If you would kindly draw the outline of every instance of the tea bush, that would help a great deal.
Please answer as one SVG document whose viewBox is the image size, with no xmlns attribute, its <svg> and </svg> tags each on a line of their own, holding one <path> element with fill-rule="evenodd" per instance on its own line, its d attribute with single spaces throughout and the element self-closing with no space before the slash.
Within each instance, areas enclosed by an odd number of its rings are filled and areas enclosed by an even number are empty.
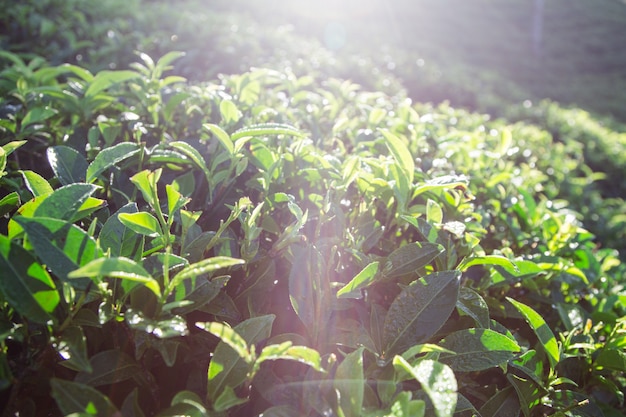
<svg viewBox="0 0 626 417">
<path fill-rule="evenodd" d="M 2 147 L 0 158 L 3 224 L 0 239 L 1 385 L 6 414 L 28 415 L 367 416 L 474 415 L 620 415 L 624 410 L 625 271 L 614 249 L 599 247 L 568 202 L 558 199 L 562 186 L 575 187 L 590 179 L 580 147 L 552 142 L 552 135 L 528 123 L 513 124 L 446 106 L 415 105 L 402 93 L 369 92 L 351 81 L 260 68 L 195 85 L 167 72 L 181 55 L 172 51 L 155 61 L 145 53 L 129 69 L 92 72 L 78 65 L 57 65 L 4 53 L 6 65 L 0 74 Z"/>
</svg>

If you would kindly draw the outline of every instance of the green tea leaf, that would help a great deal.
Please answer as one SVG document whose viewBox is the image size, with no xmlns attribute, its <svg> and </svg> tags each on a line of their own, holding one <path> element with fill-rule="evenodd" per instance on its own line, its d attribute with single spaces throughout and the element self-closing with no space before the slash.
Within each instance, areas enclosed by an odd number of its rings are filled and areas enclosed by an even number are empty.
<svg viewBox="0 0 626 417">
<path fill-rule="evenodd" d="M 488 306 L 485 300 L 475 291 L 467 287 L 461 287 L 459 293 L 459 298 L 457 302 L 457 308 L 469 316 L 473 318 L 477 325 L 486 328 L 490 328 L 490 316 Z"/>
<path fill-rule="evenodd" d="M 234 155 L 234 145 L 233 141 L 229 135 L 222 128 L 217 125 L 213 124 L 204 124 L 203 127 L 213 133 L 218 140 L 227 151 L 230 155 Z M 206 164 L 203 165 L 206 166 Z"/>
<path fill-rule="evenodd" d="M 76 215 L 92 193 L 94 193 L 98 187 L 93 185 L 82 183 L 77 183 L 64 186 L 55 190 L 54 192 L 46 197 L 34 211 L 34 216 L 39 217 L 45 217 L 63 220 L 75 220 Z"/>
<path fill-rule="evenodd" d="M 42 177 L 38 174 L 33 171 L 27 170 L 24 171 L 20 170 L 19 172 L 21 173 L 25 184 L 28 189 L 34 197 L 50 194 L 54 191 L 51 185 Z"/>
<path fill-rule="evenodd" d="M 436 333 L 449 317 L 455 306 L 458 298 L 460 271 L 446 271 L 430 274 L 406 287 L 402 291 L 392 303 L 385 319 L 384 332 L 384 338 L 386 345 L 384 355 L 389 358 L 393 355 L 403 351 L 412 346 L 423 342 Z"/>
<path fill-rule="evenodd" d="M 384 417 L 425 417 L 426 403 L 422 400 L 411 400 L 411 392 L 403 391 L 398 394 L 390 408 L 391 414 L 388 414 Z"/>
<path fill-rule="evenodd" d="M 119 215 L 123 213 L 137 213 L 138 209 L 135 203 L 128 203 L 107 219 L 102 228 L 98 239 L 103 250 L 110 251 L 111 256 L 116 257 L 120 256 L 133 259 L 135 254 L 143 252 L 143 236 L 139 235 L 131 229 L 126 227 L 119 219 Z"/>
<path fill-rule="evenodd" d="M 0 199 L 0 216 L 3 216 L 8 213 L 15 209 L 19 206 L 20 202 L 20 198 L 18 192 L 13 192 L 8 194 Z"/>
<path fill-rule="evenodd" d="M 413 182 L 415 168 L 415 164 L 411 153 L 404 141 L 394 134 L 385 129 L 378 129 L 387 140 L 386 144 L 395 159 L 405 175 L 410 187 Z"/>
<path fill-rule="evenodd" d="M 140 151 L 139 145 L 129 142 L 124 142 L 115 145 L 109 148 L 104 149 L 97 154 L 95 158 L 88 167 L 86 171 L 86 182 L 90 183 L 98 177 L 101 173 L 122 161 L 136 154 Z"/>
<path fill-rule="evenodd" d="M 157 183 L 159 180 L 162 173 L 161 168 L 154 171 L 144 170 L 131 177 L 131 180 L 141 192 L 144 198 L 150 205 L 155 210 L 159 209 L 159 200 L 158 196 Z"/>
<path fill-rule="evenodd" d="M 130 291 L 137 283 L 145 286 L 151 290 L 154 294 L 160 297 L 161 293 L 158 282 L 153 278 L 149 274 L 143 267 L 132 260 L 122 257 L 114 257 L 110 258 L 99 258 L 68 274 L 68 278 L 89 278 L 94 279 L 106 276 L 123 280 L 123 284 L 126 291 Z"/>
<path fill-rule="evenodd" d="M 560 355 L 557 341 L 552 331 L 541 315 L 528 306 L 509 297 L 505 297 L 520 313 L 533 330 L 546 353 L 552 368 L 554 368 L 559 361 Z"/>
<path fill-rule="evenodd" d="M 493 395 L 479 410 L 480 416 L 483 417 L 518 417 L 520 414 L 520 403 L 513 387 L 509 386 Z"/>
<path fill-rule="evenodd" d="M 427 222 L 434 224 L 441 224 L 443 221 L 443 211 L 440 205 L 435 201 L 431 199 L 428 199 L 426 212 L 427 214 Z"/>
<path fill-rule="evenodd" d="M 56 276 L 65 281 L 69 273 L 103 255 L 95 240 L 86 232 L 80 228 L 66 221 L 48 218 L 15 216 L 14 220 L 23 227 L 30 240 L 37 255 Z"/>
<path fill-rule="evenodd" d="M 337 292 L 337 298 L 361 298 L 362 296 L 360 291 L 375 282 L 378 275 L 379 267 L 379 262 L 376 261 L 369 264 L 348 283 Z"/>
<path fill-rule="evenodd" d="M 25 318 L 38 323 L 46 323 L 53 319 L 52 314 L 60 302 L 60 296 L 53 281 L 46 270 L 34 259 L 31 254 L 22 247 L 12 242 L 5 235 L 0 235 L 0 269 L 2 273 L 2 279 L 0 279 L 0 290 L 5 301 Z"/>
<path fill-rule="evenodd" d="M 605 348 L 600 350 L 594 362 L 595 366 L 614 371 L 622 372 L 626 372 L 626 352 L 622 349 L 617 349 Z"/>
<path fill-rule="evenodd" d="M 454 414 L 457 402 L 457 382 L 453 372 L 449 367 L 441 363 L 428 359 L 421 360 L 415 366 L 411 366 L 405 359 L 400 356 L 395 356 L 393 362 L 394 367 L 402 369 L 407 372 L 421 384 L 422 388 L 431 400 L 435 410 L 435 414 L 439 417 L 450 417 Z"/>
<path fill-rule="evenodd" d="M 441 245 L 428 242 L 414 242 L 409 244 L 405 245 L 394 251 L 388 256 L 383 268 L 382 272 L 385 277 L 389 278 L 417 272 L 421 268 L 427 265 L 440 254 L 445 251 Z"/>
<path fill-rule="evenodd" d="M 443 348 L 456 352 L 456 354 L 452 355 L 444 353 L 440 355 L 440 361 L 450 366 L 454 371 L 463 372 L 481 371 L 498 366 L 514 358 L 517 352 L 521 352 L 521 347 L 514 341 L 503 335 L 492 330 L 479 328 L 477 329 L 465 329 L 457 331 L 446 336 L 439 344 Z"/>
<path fill-rule="evenodd" d="M 246 341 L 230 327 L 224 324 L 217 322 L 207 322 L 205 323 L 195 323 L 196 327 L 200 328 L 208 332 L 221 339 L 221 341 L 227 345 L 237 353 L 246 363 L 250 364 L 253 362 L 254 358 L 252 354 L 249 350 Z"/>
<path fill-rule="evenodd" d="M 222 100 L 220 103 L 220 113 L 222 117 L 223 122 L 228 123 L 235 123 L 240 119 L 242 115 L 235 104 L 230 100 Z"/>
<path fill-rule="evenodd" d="M 70 326 L 64 330 L 60 338 L 55 344 L 55 349 L 64 360 L 61 364 L 64 366 L 77 371 L 91 372 L 92 368 L 88 358 L 87 349 L 87 343 L 85 335 L 81 327 L 77 326 Z"/>
<path fill-rule="evenodd" d="M 227 385 L 214 403 L 213 402 L 213 407 L 215 411 L 220 412 L 228 410 L 228 409 L 245 403 L 249 400 L 246 398 L 242 398 L 238 397 L 233 388 Z"/>
<path fill-rule="evenodd" d="M 286 135 L 300 137 L 306 136 L 296 128 L 288 124 L 272 123 L 264 123 L 249 126 L 238 130 L 231 135 L 231 140 L 234 142 L 246 137 L 253 137 L 275 135 Z"/>
<path fill-rule="evenodd" d="M 30 109 L 21 122 L 22 129 L 32 124 L 40 123 L 48 119 L 59 112 L 55 109 L 47 106 L 45 107 L 37 107 Z"/>
<path fill-rule="evenodd" d="M 173 366 L 178 346 L 178 340 L 169 340 L 170 339 L 189 335 L 189 331 L 186 320 L 183 317 L 174 315 L 170 316 L 164 315 L 160 318 L 155 319 L 148 317 L 140 311 L 129 308 L 125 314 L 125 320 L 129 327 L 155 336 L 159 341 L 155 340 L 151 341 L 152 346 L 161 352 L 162 356 L 169 366 Z M 165 342 L 172 342 L 171 344 Z"/>
<path fill-rule="evenodd" d="M 106 70 L 102 70 L 96 74 L 85 92 L 85 97 L 91 97 L 107 89 L 112 86 L 135 78 L 139 78 L 140 74 L 136 72 L 128 70 L 120 70 L 116 71 Z"/>
<path fill-rule="evenodd" d="M 264 347 L 255 364 L 255 367 L 259 367 L 262 362 L 269 360 L 290 360 L 306 364 L 307 365 L 320 372 L 325 372 L 321 366 L 321 358 L 319 352 L 311 348 L 304 346 L 293 346 L 291 342 L 288 341 L 277 345 L 275 344 Z"/>
<path fill-rule="evenodd" d="M 56 176 L 63 185 L 67 185 L 85 182 L 87 167 L 88 169 L 88 164 L 85 158 L 74 149 L 67 146 L 60 145 L 49 147 L 47 150 L 48 161 L 52 169 Z"/>
<path fill-rule="evenodd" d="M 339 404 L 343 412 L 346 417 L 358 417 L 362 415 L 363 402 L 364 398 L 365 382 L 363 366 L 363 346 L 347 355 L 339 365 L 336 371 L 333 384 L 335 389 L 339 392 Z"/>
<path fill-rule="evenodd" d="M 335 298 L 331 291 L 327 276 L 325 274 L 325 261 L 317 249 L 312 245 L 308 245 L 296 253 L 288 280 L 290 302 L 298 317 L 306 327 L 310 336 L 314 341 L 322 333 L 331 313 L 331 300 Z"/>
<path fill-rule="evenodd" d="M 211 403 L 215 402 L 227 387 L 232 389 L 240 385 L 246 378 L 251 367 L 241 356 L 226 343 L 220 342 L 216 348 L 209 365 L 207 389 L 207 401 Z M 247 346 L 253 345 L 269 337 L 275 316 L 273 315 L 266 315 L 249 319 L 232 328 L 245 342 Z"/>
<path fill-rule="evenodd" d="M 166 186 L 166 190 L 168 205 L 168 219 L 170 223 L 173 221 L 175 213 L 183 207 L 191 200 L 182 196 L 182 195 L 173 185 L 167 184 Z"/>
<path fill-rule="evenodd" d="M 119 414 L 112 402 L 104 395 L 95 389 L 86 385 L 57 378 L 50 378 L 50 384 L 52 389 L 51 393 L 63 415 L 67 416 L 74 413 L 78 413 L 101 417 L 113 417 Z"/>
<path fill-rule="evenodd" d="M 159 236 L 163 233 L 160 225 L 157 219 L 149 213 L 145 212 L 138 212 L 134 213 L 120 213 L 118 216 L 119 221 L 125 226 L 137 233 L 151 237 L 155 237 Z"/>
<path fill-rule="evenodd" d="M 217 271 L 217 270 L 234 266 L 244 264 L 245 260 L 223 256 L 217 256 L 197 262 L 186 267 L 173 277 L 167 290 L 168 294 L 172 292 L 179 284 L 186 280 L 198 277 L 205 274 Z"/>
<path fill-rule="evenodd" d="M 83 371 L 78 373 L 74 379 L 75 382 L 95 387 L 113 384 L 135 377 L 142 370 L 135 360 L 125 353 L 117 349 L 100 351 L 90 358 L 91 371 Z"/>
<path fill-rule="evenodd" d="M 192 146 L 185 142 L 180 141 L 178 142 L 171 142 L 169 145 L 182 153 L 187 157 L 203 172 L 208 183 L 211 184 L 213 180 L 211 178 L 212 175 L 205 160 L 201 154 Z"/>
</svg>

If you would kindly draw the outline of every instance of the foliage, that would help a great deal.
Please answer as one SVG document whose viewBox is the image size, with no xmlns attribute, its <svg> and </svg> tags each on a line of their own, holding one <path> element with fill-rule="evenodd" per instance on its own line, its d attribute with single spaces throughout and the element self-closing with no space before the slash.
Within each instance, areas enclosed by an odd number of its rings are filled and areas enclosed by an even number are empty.
<svg viewBox="0 0 626 417">
<path fill-rule="evenodd" d="M 579 149 L 569 142 L 552 147 L 551 136 L 531 125 L 512 124 L 445 106 L 415 105 L 403 95 L 367 92 L 352 82 L 260 68 L 207 83 L 190 84 L 167 72 L 181 54 L 171 52 L 156 60 L 143 53 L 129 69 L 94 71 L 75 65 L 51 65 L 4 52 L 8 64 L 0 75 L 2 119 L 0 261 L 4 276 L 0 283 L 0 382 L 8 413 L 24 415 L 282 415 L 405 416 L 498 415 L 504 409 L 512 415 L 617 415 L 624 411 L 626 306 L 623 266 L 612 248 L 599 248 L 565 201 L 556 200 L 560 185 L 588 180 L 584 161 Z M 558 159 L 564 161 L 550 173 L 545 169 Z"/>
</svg>

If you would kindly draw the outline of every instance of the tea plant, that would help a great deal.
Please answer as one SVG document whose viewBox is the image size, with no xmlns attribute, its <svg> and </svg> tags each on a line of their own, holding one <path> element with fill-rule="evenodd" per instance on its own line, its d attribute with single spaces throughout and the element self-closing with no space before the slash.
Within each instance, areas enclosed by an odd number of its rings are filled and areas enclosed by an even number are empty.
<svg viewBox="0 0 626 417">
<path fill-rule="evenodd" d="M 415 105 L 405 97 L 366 92 L 352 82 L 260 69 L 193 86 L 166 73 L 179 54 L 170 53 L 155 61 L 145 54 L 129 70 L 91 72 L 76 65 L 51 66 L 5 53 L 10 62 L 0 75 L 3 138 L 0 159 L 3 225 L 0 243 L 1 380 L 6 412 L 23 415 L 226 416 L 231 415 L 373 416 L 478 415 L 616 415 L 624 408 L 624 269 L 613 250 L 600 249 L 564 202 L 552 200 L 563 171 L 545 175 L 542 169 L 552 157 L 580 166 L 579 154 L 557 146 L 545 156 L 547 136 L 538 130 L 448 108 Z"/>
</svg>

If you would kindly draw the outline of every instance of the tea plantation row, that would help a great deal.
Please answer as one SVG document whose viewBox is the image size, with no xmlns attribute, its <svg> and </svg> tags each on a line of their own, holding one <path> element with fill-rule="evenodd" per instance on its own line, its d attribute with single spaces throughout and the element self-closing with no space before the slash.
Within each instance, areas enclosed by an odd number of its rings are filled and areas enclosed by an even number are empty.
<svg viewBox="0 0 626 417">
<path fill-rule="evenodd" d="M 339 58 L 315 44 L 280 36 L 280 29 L 232 36 L 232 20 L 216 13 L 208 23 L 201 14 L 163 25 L 148 18 L 172 9 L 158 1 L 134 18 L 144 32 L 136 32 L 120 20 L 105 21 L 140 5 L 129 1 L 98 13 L 103 21 L 80 36 L 94 41 L 106 32 L 106 41 L 92 47 L 68 38 L 73 31 L 48 31 L 59 47 L 49 59 L 3 52 L 0 76 L 0 231 L 0 342 L 0 390 L 5 415 L 242 416 L 386 416 L 518 415 L 623 416 L 626 381 L 625 267 L 616 250 L 624 242 L 623 136 L 584 112 L 547 104 L 508 108 L 507 121 L 442 105 L 414 104 L 401 89 L 402 81 L 381 70 L 375 59 Z M 39 4 L 40 23 L 75 12 L 87 28 L 92 17 L 75 2 L 60 10 L 50 1 Z M 136 42 L 159 55 L 133 54 L 137 62 L 126 68 L 131 49 L 119 42 Z M 190 34 L 215 33 L 209 51 L 198 50 Z M 199 73 L 210 61 L 229 74 L 210 81 Z M 283 46 L 267 56 L 263 44 L 281 38 Z M 366 87 L 333 76 L 354 74 Z M 121 70 L 103 69 L 112 55 Z M 242 69 L 256 62 L 275 69 Z M 18 20 L 20 13 L 33 5 L 10 9 Z M 187 55 L 166 51 L 183 45 Z M 168 25 L 179 25 L 175 41 Z"/>
</svg>

